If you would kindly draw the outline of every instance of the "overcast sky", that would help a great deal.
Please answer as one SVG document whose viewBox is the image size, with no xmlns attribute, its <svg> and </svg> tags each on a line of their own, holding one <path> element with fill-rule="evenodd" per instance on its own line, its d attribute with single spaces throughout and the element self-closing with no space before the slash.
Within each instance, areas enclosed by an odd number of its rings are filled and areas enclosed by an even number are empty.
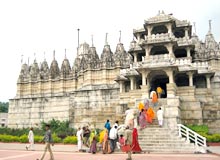
<svg viewBox="0 0 220 160">
<path fill-rule="evenodd" d="M 119 30 L 122 30 L 122 43 L 123 41 L 126 51 L 133 36 L 132 32 L 134 28 L 139 28 L 143 26 L 144 20 L 157 15 L 159 10 L 163 10 L 167 14 L 172 13 L 177 19 L 190 21 L 191 23 L 196 22 L 196 32 L 203 41 L 208 30 L 208 20 L 212 19 L 212 31 L 217 42 L 220 41 L 220 0 L 181 0 L 119 0 L 58 0 L 0 0 L 0 72 L 1 76 L 0 81 L 0 101 L 8 101 L 8 99 L 14 98 L 16 94 L 16 84 L 21 65 L 21 55 L 23 55 L 24 62 L 28 62 L 28 57 L 30 57 L 30 64 L 33 63 L 34 53 L 36 53 L 37 62 L 42 62 L 44 58 L 44 53 L 49 65 L 50 65 L 54 49 L 56 52 L 56 58 L 60 66 L 61 65 L 66 49 L 68 58 L 72 66 L 74 58 L 76 54 L 77 42 L 77 28 L 80 28 L 80 43 L 86 42 L 91 45 L 91 35 L 94 35 L 94 44 L 100 56 L 104 45 L 106 31 L 108 34 L 108 42 L 111 46 L 112 51 L 114 52 L 119 39 Z"/>
</svg>

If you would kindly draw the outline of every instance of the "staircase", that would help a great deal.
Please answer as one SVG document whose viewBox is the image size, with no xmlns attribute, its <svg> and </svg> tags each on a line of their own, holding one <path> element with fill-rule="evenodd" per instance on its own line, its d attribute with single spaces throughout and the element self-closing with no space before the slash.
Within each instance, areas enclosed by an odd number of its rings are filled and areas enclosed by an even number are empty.
<svg viewBox="0 0 220 160">
<path fill-rule="evenodd" d="M 178 131 L 171 131 L 171 130 L 167 128 L 163 128 L 159 127 L 156 123 L 156 121 L 154 121 L 153 124 L 148 124 L 146 128 L 142 130 L 138 130 L 139 138 L 138 136 L 140 146 L 141 146 L 143 152 L 163 153 L 194 153 L 196 150 L 196 148 L 194 144 L 190 143 L 187 142 L 186 139 L 178 136 Z"/>
</svg>

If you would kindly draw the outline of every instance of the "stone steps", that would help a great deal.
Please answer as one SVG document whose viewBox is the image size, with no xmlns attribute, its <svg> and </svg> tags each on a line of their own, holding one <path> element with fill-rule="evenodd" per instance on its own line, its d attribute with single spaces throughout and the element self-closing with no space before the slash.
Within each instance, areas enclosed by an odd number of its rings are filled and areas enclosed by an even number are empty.
<svg viewBox="0 0 220 160">
<path fill-rule="evenodd" d="M 155 125 L 154 127 L 150 126 L 149 127 L 142 130 L 138 130 L 138 137 L 139 143 L 143 151 L 144 152 L 163 153 L 193 153 L 195 152 L 195 148 L 194 144 L 187 143 L 185 139 L 186 138 L 178 137 L 178 132 L 175 130 L 172 131 L 168 128 L 161 128 Z"/>
</svg>

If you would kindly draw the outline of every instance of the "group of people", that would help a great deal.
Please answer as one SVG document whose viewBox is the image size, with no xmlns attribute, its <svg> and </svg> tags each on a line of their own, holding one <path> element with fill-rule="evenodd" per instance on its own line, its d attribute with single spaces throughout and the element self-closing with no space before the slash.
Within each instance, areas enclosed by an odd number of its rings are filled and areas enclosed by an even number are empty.
<svg viewBox="0 0 220 160">
<path fill-rule="evenodd" d="M 79 152 L 84 150 L 82 150 L 82 145 L 84 144 L 85 146 L 90 148 L 89 152 L 93 153 L 94 154 L 96 153 L 97 147 L 97 138 L 96 131 L 94 130 L 90 131 L 89 126 L 85 126 L 87 127 L 79 127 L 77 132 L 76 134 L 77 138 L 77 142 L 78 150 Z"/>
<path fill-rule="evenodd" d="M 140 127 L 140 129 L 142 129 L 146 128 L 147 124 L 147 122 L 150 124 L 152 124 L 153 120 L 155 117 L 155 113 L 152 107 L 149 106 L 149 100 L 147 99 L 145 99 L 143 103 L 141 101 L 138 106 L 139 114 L 137 117 L 138 117 L 138 123 Z M 156 112 L 158 121 L 160 127 L 164 126 L 163 125 L 163 111 L 161 107 L 159 107 L 157 113 Z M 154 95 L 156 94 L 154 93 L 153 93 Z M 156 101 L 155 101 L 153 102 L 158 102 Z"/>
<path fill-rule="evenodd" d="M 115 151 L 116 147 L 116 146 L 124 152 L 128 153 L 128 160 L 131 160 L 131 153 L 139 153 L 142 151 L 139 145 L 138 140 L 138 132 L 136 128 L 132 128 L 132 126 L 126 125 L 119 125 L 118 121 L 116 121 L 114 125 L 111 128 L 110 122 L 111 121 L 107 120 L 104 126 L 105 128 L 100 134 L 100 142 L 102 145 L 102 150 L 103 154 L 112 153 Z M 123 132 L 119 131 L 122 130 L 123 130 Z"/>
</svg>

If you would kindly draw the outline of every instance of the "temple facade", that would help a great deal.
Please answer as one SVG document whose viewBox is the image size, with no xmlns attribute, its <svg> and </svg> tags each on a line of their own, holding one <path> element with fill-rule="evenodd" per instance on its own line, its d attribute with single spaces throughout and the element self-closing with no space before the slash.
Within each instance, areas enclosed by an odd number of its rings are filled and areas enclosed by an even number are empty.
<svg viewBox="0 0 220 160">
<path fill-rule="evenodd" d="M 157 106 L 164 108 L 165 126 L 174 128 L 177 123 L 188 124 L 207 124 L 213 133 L 220 129 L 220 108 L 219 104 L 220 100 L 220 44 L 216 42 L 211 30 L 211 21 L 209 24 L 209 29 L 204 42 L 199 39 L 196 33 L 192 33 L 192 25 L 187 20 L 179 20 L 172 16 L 160 11 L 157 15 L 144 21 L 143 27 L 133 30 L 134 38 L 130 45 L 129 51 L 126 53 L 123 44 L 119 41 L 113 54 L 106 38 L 106 41 L 100 57 L 99 57 L 93 44 L 90 46 L 86 43 L 81 44 L 77 50 L 77 55 L 71 69 L 69 60 L 65 57 L 60 68 L 55 58 L 55 52 L 53 60 L 49 68 L 47 61 L 45 60 L 39 65 L 35 59 L 32 65 L 22 64 L 20 74 L 17 83 L 17 93 L 15 97 L 10 100 L 9 108 L 8 123 L 8 127 L 28 127 L 37 125 L 42 121 L 47 121 L 51 119 L 68 120 L 73 127 L 89 124 L 102 129 L 106 119 L 123 121 L 124 113 L 127 108 L 137 108 L 137 104 L 144 99 L 150 99 L 150 91 L 154 90 L 159 86 L 165 91 Z"/>
</svg>

